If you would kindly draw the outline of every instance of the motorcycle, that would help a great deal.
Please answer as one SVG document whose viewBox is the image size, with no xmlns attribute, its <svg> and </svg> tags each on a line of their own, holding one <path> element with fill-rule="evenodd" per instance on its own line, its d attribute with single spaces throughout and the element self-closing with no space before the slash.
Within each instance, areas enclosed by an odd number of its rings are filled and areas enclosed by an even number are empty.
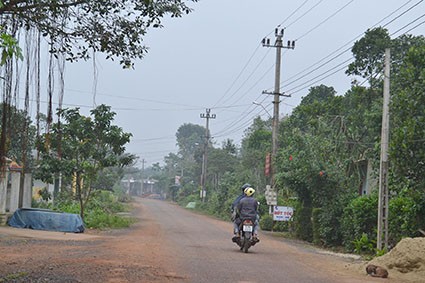
<svg viewBox="0 0 425 283">
<path fill-rule="evenodd" d="M 258 239 L 253 237 L 254 224 L 252 220 L 250 219 L 243 219 L 241 222 L 239 229 L 240 233 L 240 237 L 239 238 L 236 242 L 240 248 L 241 252 L 242 250 L 246 253 L 248 252 L 249 248 L 259 242 L 259 240 Z"/>
</svg>

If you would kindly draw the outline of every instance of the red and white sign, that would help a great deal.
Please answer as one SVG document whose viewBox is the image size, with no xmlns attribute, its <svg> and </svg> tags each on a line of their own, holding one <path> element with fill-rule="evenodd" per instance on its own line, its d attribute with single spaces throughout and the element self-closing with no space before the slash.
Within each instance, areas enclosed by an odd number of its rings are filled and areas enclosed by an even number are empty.
<svg viewBox="0 0 425 283">
<path fill-rule="evenodd" d="M 274 206 L 273 216 L 273 220 L 276 221 L 290 221 L 293 215 L 293 209 L 292 207 L 282 206 Z"/>
</svg>

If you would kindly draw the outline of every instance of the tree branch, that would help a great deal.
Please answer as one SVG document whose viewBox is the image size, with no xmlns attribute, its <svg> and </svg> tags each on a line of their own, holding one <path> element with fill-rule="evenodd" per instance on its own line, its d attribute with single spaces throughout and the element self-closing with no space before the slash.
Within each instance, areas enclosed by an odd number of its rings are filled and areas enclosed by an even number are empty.
<svg viewBox="0 0 425 283">
<path fill-rule="evenodd" d="M 80 0 L 68 3 L 67 3 L 52 5 L 46 2 L 44 4 L 42 3 L 29 5 L 25 5 L 19 6 L 21 4 L 28 4 L 27 1 L 23 0 L 12 0 L 8 2 L 4 2 L 4 3 L 3 7 L 0 7 L 0 15 L 3 14 L 12 14 L 18 12 L 22 12 L 34 9 L 36 8 L 51 7 L 55 6 L 59 8 L 66 8 L 80 5 L 89 2 L 86 0 Z"/>
</svg>

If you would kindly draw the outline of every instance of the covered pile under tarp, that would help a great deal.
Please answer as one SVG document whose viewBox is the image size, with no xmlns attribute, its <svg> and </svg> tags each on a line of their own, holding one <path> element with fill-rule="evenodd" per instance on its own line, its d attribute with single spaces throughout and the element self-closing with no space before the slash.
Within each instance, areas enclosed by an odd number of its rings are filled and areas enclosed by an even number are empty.
<svg viewBox="0 0 425 283">
<path fill-rule="evenodd" d="M 8 224 L 13 227 L 18 228 L 26 228 L 38 230 L 58 231 L 63 232 L 81 233 L 84 232 L 84 224 L 80 215 L 76 214 L 66 213 L 43 209 L 22 208 L 15 211 L 12 217 L 9 219 Z"/>
</svg>

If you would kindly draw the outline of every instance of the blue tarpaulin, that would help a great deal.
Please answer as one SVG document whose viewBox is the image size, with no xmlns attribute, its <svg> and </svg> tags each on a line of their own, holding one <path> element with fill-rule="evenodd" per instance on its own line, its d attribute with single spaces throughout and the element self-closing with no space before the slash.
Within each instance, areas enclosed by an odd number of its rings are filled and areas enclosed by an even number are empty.
<svg viewBox="0 0 425 283">
<path fill-rule="evenodd" d="M 21 208 L 16 210 L 8 222 L 9 225 L 16 228 L 26 228 L 38 230 L 58 231 L 63 232 L 81 233 L 84 232 L 84 224 L 80 215 L 76 214 L 66 213 L 43 209 Z"/>
</svg>

